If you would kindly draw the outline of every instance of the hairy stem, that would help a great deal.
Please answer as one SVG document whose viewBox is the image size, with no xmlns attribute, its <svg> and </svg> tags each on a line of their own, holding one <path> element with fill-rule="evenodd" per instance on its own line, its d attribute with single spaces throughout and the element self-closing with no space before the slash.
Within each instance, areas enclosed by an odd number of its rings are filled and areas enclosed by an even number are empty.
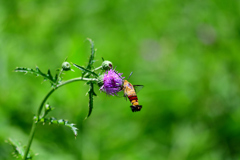
<svg viewBox="0 0 240 160">
<path fill-rule="evenodd" d="M 38 109 L 37 116 L 37 120 L 38 120 L 41 113 L 44 105 L 46 101 L 53 92 L 60 87 L 73 82 L 78 81 L 91 81 L 93 82 L 98 80 L 94 78 L 88 78 L 78 77 L 80 78 L 75 78 L 65 81 L 60 84 L 59 84 L 54 88 L 51 89 L 45 97 L 41 103 Z M 27 156 L 29 152 L 33 139 L 35 132 L 38 121 L 33 121 L 32 127 L 31 130 L 29 139 L 24 155 L 23 160 L 26 160 L 28 156 Z"/>
</svg>

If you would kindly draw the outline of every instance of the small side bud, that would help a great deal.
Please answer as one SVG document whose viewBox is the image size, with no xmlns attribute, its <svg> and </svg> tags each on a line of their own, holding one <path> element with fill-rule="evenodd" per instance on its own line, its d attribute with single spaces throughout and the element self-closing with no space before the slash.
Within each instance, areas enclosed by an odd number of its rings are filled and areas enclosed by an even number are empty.
<svg viewBox="0 0 240 160">
<path fill-rule="evenodd" d="M 103 70 L 108 70 L 112 69 L 113 65 L 112 66 L 112 62 L 105 60 L 104 62 L 103 60 L 102 67 Z"/>
<path fill-rule="evenodd" d="M 45 109 L 47 110 L 51 110 L 51 108 L 49 104 L 46 104 Z"/>
<path fill-rule="evenodd" d="M 36 123 L 37 123 L 39 119 L 38 118 L 37 116 L 34 116 L 33 119 L 35 122 Z"/>
<path fill-rule="evenodd" d="M 69 71 L 71 68 L 71 66 L 69 62 L 63 62 L 62 65 L 62 69 L 65 71 Z"/>
</svg>

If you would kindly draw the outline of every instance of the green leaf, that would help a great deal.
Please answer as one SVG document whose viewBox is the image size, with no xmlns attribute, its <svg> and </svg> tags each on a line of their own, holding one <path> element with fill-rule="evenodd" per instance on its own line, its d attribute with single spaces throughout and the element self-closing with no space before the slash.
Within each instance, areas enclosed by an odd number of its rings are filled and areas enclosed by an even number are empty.
<svg viewBox="0 0 240 160">
<path fill-rule="evenodd" d="M 47 75 L 49 78 L 50 79 L 55 81 L 56 82 L 54 78 L 53 78 L 51 74 L 50 69 L 48 69 L 48 71 Z"/>
<path fill-rule="evenodd" d="M 94 42 L 89 38 L 86 39 L 90 42 L 91 46 L 91 56 L 90 54 L 89 62 L 87 66 L 87 69 L 90 69 L 90 71 L 94 62 L 94 53 L 95 55 Z"/>
<path fill-rule="evenodd" d="M 21 72 L 33 74 L 37 76 L 41 76 L 45 79 L 43 80 L 48 80 L 50 81 L 52 85 L 56 85 L 57 84 L 57 80 L 56 76 L 54 79 L 53 76 L 52 77 L 51 73 L 49 69 L 47 74 L 45 74 L 42 72 L 41 71 L 37 66 L 36 69 L 36 70 L 29 68 L 22 67 L 18 67 L 13 71 L 17 72 Z"/>
<path fill-rule="evenodd" d="M 74 66 L 81 70 L 90 74 L 91 74 L 97 78 L 99 76 L 97 74 L 83 67 L 76 64 L 73 64 Z"/>
<path fill-rule="evenodd" d="M 87 117 L 84 119 L 86 119 L 91 115 L 93 107 L 93 94 L 89 92 L 89 111 Z"/>
<path fill-rule="evenodd" d="M 95 92 L 94 91 L 94 86 L 92 82 L 89 83 L 90 88 L 88 92 L 89 96 L 89 109 L 87 117 L 84 119 L 86 119 L 91 115 L 93 107 L 93 96 L 97 96 Z"/>
<path fill-rule="evenodd" d="M 60 74 L 58 78 L 58 74 L 55 75 L 55 80 L 58 81 L 59 84 L 61 81 L 61 76 Z M 59 71 L 58 69 L 57 71 Z"/>
<path fill-rule="evenodd" d="M 10 138 L 9 138 L 7 142 L 13 147 L 14 151 L 14 156 L 18 158 L 19 157 L 22 159 L 24 156 L 24 147 L 21 143 Z M 32 159 L 32 156 L 29 154 L 28 153 L 27 159 Z"/>
<path fill-rule="evenodd" d="M 86 69 L 91 70 L 93 66 L 94 61 L 95 63 L 94 59 L 95 51 L 94 46 L 94 42 L 89 38 L 86 39 L 90 42 L 91 46 L 91 53 L 89 59 L 88 65 L 87 65 Z M 81 74 L 84 76 L 87 72 L 88 71 L 85 71 Z M 85 76 L 88 78 L 90 75 Z"/>
<path fill-rule="evenodd" d="M 73 132 L 76 137 L 77 135 L 77 130 L 79 129 L 74 126 L 76 124 L 70 123 L 69 122 L 69 121 L 62 119 L 57 120 L 56 118 L 52 117 L 48 118 L 40 118 L 38 121 L 38 122 L 42 122 L 44 124 L 46 123 L 53 124 L 66 125 L 64 126 L 70 127 Z"/>
</svg>

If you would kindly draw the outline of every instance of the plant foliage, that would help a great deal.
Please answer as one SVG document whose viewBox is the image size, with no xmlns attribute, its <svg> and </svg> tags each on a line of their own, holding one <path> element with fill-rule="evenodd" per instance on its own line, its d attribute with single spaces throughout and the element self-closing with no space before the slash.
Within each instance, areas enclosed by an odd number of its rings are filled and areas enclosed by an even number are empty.
<svg viewBox="0 0 240 160">
<path fill-rule="evenodd" d="M 13 71 L 18 72 L 29 73 L 34 75 L 37 76 L 42 76 L 44 79 L 44 81 L 47 80 L 50 82 L 53 88 L 48 92 L 43 100 L 40 105 L 37 113 L 34 117 L 34 121 L 32 127 L 28 144 L 25 148 L 20 145 L 20 143 L 18 143 L 12 140 L 9 140 L 9 142 L 15 149 L 15 153 L 17 157 L 21 157 L 23 159 L 30 159 L 31 157 L 29 154 L 30 149 L 34 134 L 38 123 L 46 124 L 44 123 L 53 124 L 57 124 L 66 126 L 70 128 L 73 132 L 76 138 L 78 131 L 77 133 L 78 128 L 74 126 L 76 125 L 72 123 L 71 124 L 68 120 L 62 119 L 57 119 L 53 117 L 46 117 L 48 113 L 54 109 L 54 108 L 49 105 L 48 103 L 46 104 L 47 100 L 54 91 L 61 86 L 62 86 L 75 81 L 85 81 L 88 86 L 89 84 L 88 96 L 89 94 L 89 109 L 88 113 L 86 117 L 87 118 L 91 115 L 93 108 L 93 97 L 97 95 L 94 91 L 94 84 L 97 84 L 99 80 L 99 76 L 102 71 L 97 73 L 95 72 L 99 69 L 102 69 L 102 65 L 94 69 L 93 65 L 95 61 L 94 60 L 95 50 L 93 41 L 90 39 L 86 39 L 90 42 L 91 46 L 91 53 L 89 59 L 87 67 L 83 67 L 74 63 L 72 63 L 73 65 L 82 71 L 82 76 L 68 80 L 62 82 L 62 79 L 61 74 L 66 71 L 70 70 L 71 66 L 69 62 L 64 61 L 63 65 L 62 63 L 62 68 L 54 77 L 51 73 L 49 69 L 47 73 L 44 73 L 37 67 L 34 69 L 22 67 L 18 67 Z"/>
<path fill-rule="evenodd" d="M 59 120 L 53 117 L 47 118 L 41 118 L 37 120 L 36 116 L 35 118 L 37 121 L 38 122 L 42 122 L 43 124 L 47 123 L 51 124 L 55 124 L 64 125 L 70 128 L 71 128 L 71 129 L 73 132 L 76 137 L 77 135 L 77 131 L 79 129 L 74 126 L 76 124 L 71 123 L 70 124 L 68 120 L 60 119 Z"/>
<path fill-rule="evenodd" d="M 46 80 L 49 80 L 52 85 L 53 86 L 57 85 L 59 83 L 58 80 L 58 74 L 55 75 L 55 77 L 53 77 L 49 69 L 48 72 L 46 74 L 44 73 L 36 66 L 36 69 L 35 70 L 30 68 L 20 67 L 18 67 L 13 71 L 18 72 L 23 72 L 27 74 L 28 73 L 35 75 L 38 77 L 38 76 L 42 76 L 44 78 L 44 82 Z"/>
<path fill-rule="evenodd" d="M 89 96 L 89 109 L 88 114 L 86 118 L 87 118 L 91 115 L 93 107 L 93 96 L 97 96 L 95 92 L 94 91 L 94 86 L 92 82 L 89 83 L 90 88 L 88 92 Z"/>
<path fill-rule="evenodd" d="M 93 77 L 98 77 L 98 75 L 94 72 L 90 71 L 90 70 L 76 64 L 73 64 L 74 66 L 83 71 L 85 72 L 83 73 L 90 73 L 88 74 L 95 76 Z"/>
<path fill-rule="evenodd" d="M 14 157 L 19 158 L 21 158 L 22 159 L 24 155 L 24 149 L 25 149 L 23 145 L 21 143 L 10 138 L 9 138 L 7 142 L 13 147 L 14 151 L 13 153 Z M 28 154 L 27 159 L 32 159 L 32 155 Z"/>
</svg>

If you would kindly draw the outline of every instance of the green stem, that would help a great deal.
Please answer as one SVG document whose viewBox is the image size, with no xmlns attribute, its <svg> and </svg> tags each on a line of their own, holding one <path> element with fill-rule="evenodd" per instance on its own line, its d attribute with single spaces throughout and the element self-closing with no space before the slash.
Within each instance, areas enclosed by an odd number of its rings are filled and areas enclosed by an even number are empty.
<svg viewBox="0 0 240 160">
<path fill-rule="evenodd" d="M 95 71 L 103 68 L 102 67 L 102 66 L 100 66 L 98 67 L 91 71 Z"/>
<path fill-rule="evenodd" d="M 63 69 L 62 67 L 57 77 L 57 79 L 61 79 L 61 75 L 63 71 Z"/>
<path fill-rule="evenodd" d="M 45 97 L 41 103 L 38 110 L 37 115 L 37 120 L 38 120 L 41 113 L 44 105 L 46 101 L 53 92 L 60 87 L 73 82 L 78 81 L 97 81 L 97 79 L 93 78 L 84 78 L 80 77 L 78 78 L 74 78 L 61 83 L 62 84 L 57 85 L 56 87 L 51 89 Z M 32 143 L 36 128 L 38 121 L 33 121 L 32 128 L 31 127 L 30 137 L 24 154 L 23 160 L 26 160 Z"/>
</svg>

